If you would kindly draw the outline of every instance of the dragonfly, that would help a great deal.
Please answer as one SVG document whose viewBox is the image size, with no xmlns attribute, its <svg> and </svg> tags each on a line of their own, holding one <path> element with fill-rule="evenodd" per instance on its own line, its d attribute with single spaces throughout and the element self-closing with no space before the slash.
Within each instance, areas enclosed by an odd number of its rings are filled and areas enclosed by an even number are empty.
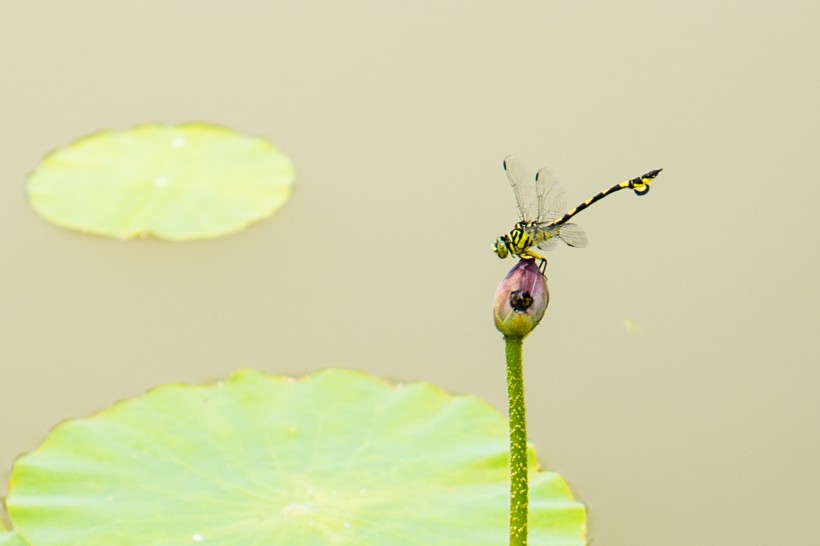
<svg viewBox="0 0 820 546">
<path fill-rule="evenodd" d="M 545 273 L 547 259 L 536 250 L 551 250 L 557 245 L 559 240 L 571 247 L 580 248 L 587 246 L 587 237 L 582 228 L 576 224 L 569 222 L 574 216 L 605 197 L 623 189 L 632 189 L 638 197 L 647 194 L 650 188 L 650 184 L 663 169 L 653 170 L 641 176 L 617 184 L 599 193 L 570 210 L 566 212 L 566 195 L 564 189 L 549 169 L 543 168 L 536 173 L 534 181 L 527 170 L 515 156 L 510 155 L 504 159 L 503 166 L 514 193 L 519 220 L 510 232 L 497 238 L 493 246 L 494 252 L 502 259 L 510 255 L 525 259 L 540 259 L 539 269 Z"/>
</svg>

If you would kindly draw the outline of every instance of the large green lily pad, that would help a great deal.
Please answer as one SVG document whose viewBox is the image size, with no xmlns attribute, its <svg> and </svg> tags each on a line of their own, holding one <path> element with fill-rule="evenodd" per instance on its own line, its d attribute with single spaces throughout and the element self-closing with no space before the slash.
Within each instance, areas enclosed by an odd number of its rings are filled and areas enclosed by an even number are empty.
<svg viewBox="0 0 820 546">
<path fill-rule="evenodd" d="M 506 419 L 489 405 L 473 397 L 452 396 L 424 382 L 394 386 L 360 373 L 330 370 L 295 380 L 251 371 L 240 371 L 223 383 L 205 387 L 174 385 L 161 387 L 138 399 L 121 403 L 94 417 L 61 423 L 38 450 L 20 458 L 13 469 L 7 506 L 14 527 L 31 546 L 189 545 L 195 543 L 219 545 L 354 545 L 358 546 L 501 545 L 508 541 L 508 456 Z M 531 450 L 531 546 L 577 546 L 585 544 L 585 511 L 558 474 L 536 470 L 535 453 Z"/>
<path fill-rule="evenodd" d="M 196 123 L 173 126 L 154 124 L 141 125 L 123 132 L 108 131 L 88 136 L 50 154 L 29 177 L 28 188 L 30 202 L 37 212 L 52 223 L 71 229 L 124 239 L 149 236 L 175 240 L 210 238 L 234 232 L 271 214 L 283 204 L 290 194 L 294 173 L 291 161 L 268 141 L 209 124 Z"/>
</svg>

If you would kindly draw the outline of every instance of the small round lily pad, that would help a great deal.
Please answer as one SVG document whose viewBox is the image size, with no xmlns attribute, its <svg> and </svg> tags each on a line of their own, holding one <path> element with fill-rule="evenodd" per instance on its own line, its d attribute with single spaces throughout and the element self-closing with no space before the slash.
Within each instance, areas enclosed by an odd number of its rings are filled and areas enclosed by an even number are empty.
<svg viewBox="0 0 820 546">
<path fill-rule="evenodd" d="M 20 458 L 13 469 L 7 506 L 16 531 L 32 546 L 188 545 L 192 544 L 322 546 L 330 544 L 365 546 L 417 546 L 442 545 L 497 546 L 508 541 L 509 478 L 506 419 L 489 405 L 473 397 L 452 396 L 426 383 L 392 385 L 360 373 L 329 369 L 297 380 L 250 371 L 239 372 L 223 383 L 205 387 L 174 385 L 161 387 L 140 398 L 121 403 L 91 418 L 68 421 L 58 426 L 38 450 Z M 558 474 L 537 470 L 535 455 L 531 449 L 530 546 L 581 546 L 585 544 L 585 511 Z"/>
<path fill-rule="evenodd" d="M 186 240 L 210 238 L 232 233 L 270 215 L 282 205 L 290 195 L 294 172 L 292 162 L 266 139 L 240 134 L 230 129 L 203 123 L 178 125 L 144 124 L 125 131 L 106 131 L 83 138 L 48 155 L 29 177 L 28 186 L 29 199 L 34 209 L 48 221 L 66 228 L 123 239 L 152 236 L 173 240 Z"/>
</svg>

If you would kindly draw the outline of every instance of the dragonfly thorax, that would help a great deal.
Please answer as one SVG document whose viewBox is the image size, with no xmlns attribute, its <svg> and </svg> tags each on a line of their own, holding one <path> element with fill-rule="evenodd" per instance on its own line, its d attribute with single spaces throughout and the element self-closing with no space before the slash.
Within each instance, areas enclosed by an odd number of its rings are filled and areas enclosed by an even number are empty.
<svg viewBox="0 0 820 546">
<path fill-rule="evenodd" d="M 494 251 L 501 259 L 505 258 L 509 255 L 522 256 L 528 248 L 535 246 L 536 242 L 526 231 L 527 226 L 526 222 L 518 222 L 515 226 L 509 233 L 498 237 L 494 245 Z"/>
</svg>

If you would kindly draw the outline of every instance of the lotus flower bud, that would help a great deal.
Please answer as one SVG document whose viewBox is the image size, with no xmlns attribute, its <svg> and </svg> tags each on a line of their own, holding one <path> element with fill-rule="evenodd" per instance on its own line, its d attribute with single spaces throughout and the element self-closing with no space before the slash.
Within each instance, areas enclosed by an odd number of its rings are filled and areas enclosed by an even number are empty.
<svg viewBox="0 0 820 546">
<path fill-rule="evenodd" d="M 535 328 L 545 314 L 549 299 L 549 295 L 545 276 L 541 272 L 534 259 L 522 259 L 510 271 L 497 287 L 495 295 L 494 308 L 494 316 L 496 328 L 506 336 L 524 337 Z"/>
</svg>

